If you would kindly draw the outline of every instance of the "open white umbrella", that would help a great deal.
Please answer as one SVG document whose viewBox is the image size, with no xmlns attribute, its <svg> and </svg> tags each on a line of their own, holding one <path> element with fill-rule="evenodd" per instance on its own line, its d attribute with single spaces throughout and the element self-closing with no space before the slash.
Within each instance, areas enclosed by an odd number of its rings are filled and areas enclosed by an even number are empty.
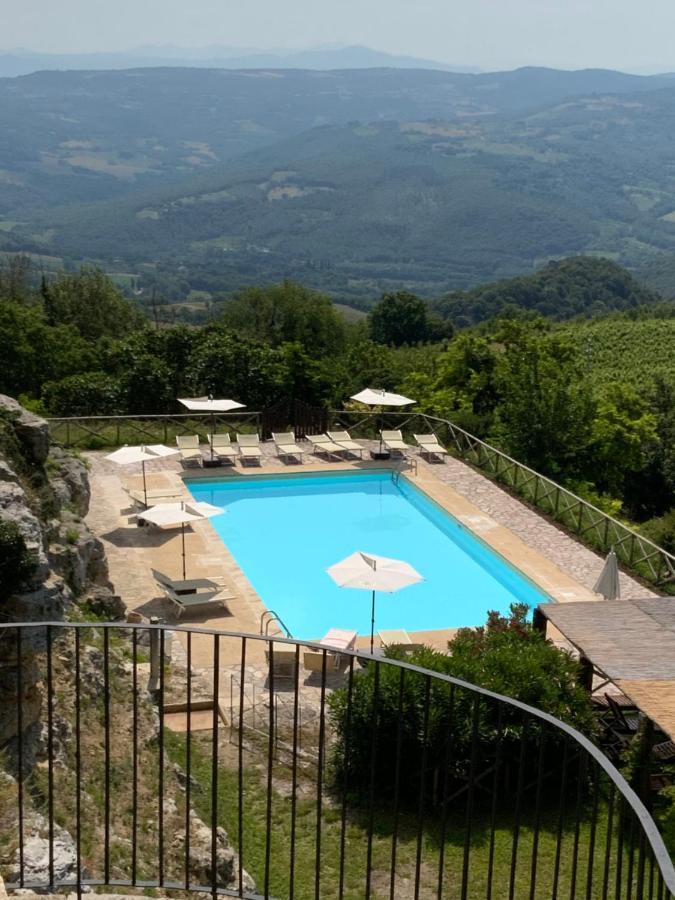
<svg viewBox="0 0 675 900">
<path fill-rule="evenodd" d="M 601 594 L 608 600 L 620 599 L 620 574 L 617 556 L 613 548 L 612 548 L 607 556 L 602 570 L 593 588 L 594 592 Z"/>
<path fill-rule="evenodd" d="M 107 455 L 105 458 L 119 465 L 136 464 L 140 462 L 142 466 L 143 486 L 145 505 L 147 508 L 147 491 L 145 467 L 146 462 L 173 455 L 179 453 L 178 448 L 173 449 L 160 444 L 155 445 L 144 445 L 132 446 L 126 445 L 119 449 Z"/>
<path fill-rule="evenodd" d="M 215 414 L 219 412 L 228 412 L 237 409 L 244 408 L 246 405 L 231 399 L 216 399 L 210 395 L 194 398 L 179 398 L 177 401 L 190 410 L 197 412 L 205 412 L 211 414 L 211 434 L 213 435 L 215 431 Z M 211 461 L 214 457 L 213 445 L 211 441 Z"/>
<path fill-rule="evenodd" d="M 138 518 L 159 526 L 169 527 L 181 524 L 182 548 L 182 565 L 183 579 L 186 578 L 185 524 L 202 519 L 209 518 L 224 512 L 223 508 L 212 505 L 207 502 L 183 502 L 159 504 L 140 514 Z"/>
<path fill-rule="evenodd" d="M 343 560 L 328 568 L 327 572 L 339 587 L 352 588 L 372 590 L 371 619 L 371 634 L 370 649 L 372 655 L 374 644 L 375 614 L 375 591 L 391 593 L 424 580 L 422 576 L 407 562 L 357 551 Z"/>
<path fill-rule="evenodd" d="M 382 430 L 383 420 L 383 410 L 385 406 L 400 407 L 415 403 L 416 401 L 401 395 L 393 393 L 380 389 L 367 388 L 349 398 L 373 407 L 380 407 L 381 411 L 380 420 L 380 431 Z M 380 445 L 379 452 L 382 453 L 382 437 L 380 437 Z"/>
</svg>

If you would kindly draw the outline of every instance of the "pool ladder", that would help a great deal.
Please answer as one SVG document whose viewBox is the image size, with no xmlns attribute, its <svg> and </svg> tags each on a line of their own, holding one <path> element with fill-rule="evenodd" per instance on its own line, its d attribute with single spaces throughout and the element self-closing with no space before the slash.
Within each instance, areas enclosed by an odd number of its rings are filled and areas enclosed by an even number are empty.
<svg viewBox="0 0 675 900">
<path fill-rule="evenodd" d="M 287 638 L 292 638 L 292 634 L 279 615 L 273 610 L 266 610 L 261 614 L 260 623 L 260 634 L 267 636 L 269 635 L 269 628 L 272 623 L 276 622 L 281 628 Z"/>
<path fill-rule="evenodd" d="M 410 469 L 416 478 L 418 474 L 418 468 L 417 459 L 413 457 L 404 457 L 392 471 L 392 479 L 395 484 L 398 484 L 401 472 L 405 469 Z"/>
</svg>

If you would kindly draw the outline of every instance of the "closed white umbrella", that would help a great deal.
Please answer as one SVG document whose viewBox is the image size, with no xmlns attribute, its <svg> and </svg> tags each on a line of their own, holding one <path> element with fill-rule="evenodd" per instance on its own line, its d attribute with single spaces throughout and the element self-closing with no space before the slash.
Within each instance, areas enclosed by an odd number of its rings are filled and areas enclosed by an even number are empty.
<svg viewBox="0 0 675 900">
<path fill-rule="evenodd" d="M 391 593 L 424 580 L 422 576 L 407 562 L 358 551 L 348 557 L 328 568 L 327 572 L 339 587 L 372 590 L 371 621 L 371 636 L 370 649 L 372 654 L 374 645 L 375 611 L 375 591 Z"/>
<path fill-rule="evenodd" d="M 147 492 L 145 466 L 146 462 L 173 455 L 179 453 L 178 448 L 173 449 L 160 444 L 155 445 L 142 445 L 132 446 L 126 445 L 107 455 L 105 458 L 119 465 L 124 465 L 141 463 L 142 467 L 144 498 L 146 508 L 147 506 Z"/>
<path fill-rule="evenodd" d="M 387 406 L 400 407 L 415 403 L 416 401 L 401 395 L 393 393 L 380 389 L 367 388 L 349 398 L 370 406 L 381 408 L 380 425 L 380 431 L 382 430 L 383 420 L 383 408 Z M 381 435 L 379 452 L 381 453 L 383 444 Z"/>
<path fill-rule="evenodd" d="M 217 399 L 210 395 L 194 398 L 179 398 L 177 401 L 191 411 L 211 413 L 211 434 L 213 435 L 215 431 L 215 414 L 218 412 L 227 412 L 244 407 L 246 405 L 231 399 Z M 214 456 L 213 444 L 211 441 L 211 461 Z"/>
<path fill-rule="evenodd" d="M 617 556 L 613 548 L 611 549 L 606 559 L 602 570 L 594 586 L 593 591 L 603 595 L 605 599 L 609 600 L 620 599 L 620 573 Z"/>
<path fill-rule="evenodd" d="M 159 504 L 140 514 L 138 518 L 162 527 L 169 527 L 181 524 L 182 548 L 182 562 L 183 580 L 186 575 L 185 524 L 202 519 L 209 518 L 224 512 L 223 508 L 212 505 L 207 502 L 184 502 Z"/>
</svg>

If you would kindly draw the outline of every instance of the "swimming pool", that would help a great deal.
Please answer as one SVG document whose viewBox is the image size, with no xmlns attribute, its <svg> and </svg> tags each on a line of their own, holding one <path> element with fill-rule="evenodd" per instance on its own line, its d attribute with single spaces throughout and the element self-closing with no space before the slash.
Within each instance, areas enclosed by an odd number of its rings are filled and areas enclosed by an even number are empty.
<svg viewBox="0 0 675 900">
<path fill-rule="evenodd" d="M 518 600 L 534 606 L 550 599 L 528 579 L 478 539 L 406 479 L 394 479 L 389 471 L 242 477 L 222 479 L 188 479 L 185 483 L 195 499 L 226 508 L 226 513 L 209 520 L 265 604 L 282 618 L 294 637 L 319 639 L 330 627 L 353 629 L 364 635 L 370 632 L 370 593 L 336 586 L 325 569 L 357 550 L 402 559 L 412 564 L 426 580 L 396 593 L 378 595 L 376 625 L 378 629 L 404 628 L 411 631 L 483 624 L 489 609 L 507 613 L 510 604 Z"/>
</svg>

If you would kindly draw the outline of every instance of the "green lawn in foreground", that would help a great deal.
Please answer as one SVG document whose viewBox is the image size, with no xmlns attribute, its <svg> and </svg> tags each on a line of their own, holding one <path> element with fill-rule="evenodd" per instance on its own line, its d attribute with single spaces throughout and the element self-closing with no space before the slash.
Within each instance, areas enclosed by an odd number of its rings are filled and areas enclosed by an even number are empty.
<svg viewBox="0 0 675 900">
<path fill-rule="evenodd" d="M 462 894 L 466 828 L 466 799 L 462 796 L 450 813 L 445 842 L 443 897 L 487 898 L 490 849 L 490 810 L 475 810 L 471 818 L 466 895 Z M 541 816 L 537 851 L 533 854 L 534 814 L 528 811 L 522 815 L 514 874 L 514 896 L 550 900 L 556 859 L 558 811 L 554 808 Z M 255 757 L 261 765 L 244 770 L 243 864 L 262 893 L 264 888 L 267 802 L 264 754 Z M 271 823 L 270 894 L 277 898 L 288 898 L 291 824 L 290 774 L 288 765 L 275 767 Z M 296 825 L 295 898 L 309 900 L 315 896 L 316 824 L 316 788 L 309 779 L 300 778 Z M 558 894 L 562 898 L 586 896 L 592 826 L 590 814 L 582 824 L 577 838 L 577 869 L 574 877 L 575 834 L 572 818 L 576 797 L 570 796 L 563 834 Z M 324 789 L 321 823 L 321 898 L 338 897 L 341 821 L 340 801 L 331 800 Z M 344 883 L 344 900 L 360 900 L 364 897 L 367 850 L 367 814 L 350 809 L 346 833 Z M 393 816 L 391 810 L 379 808 L 373 817 L 372 873 L 371 894 L 374 900 L 389 898 Z M 417 848 L 418 816 L 408 813 L 400 817 L 396 869 L 396 898 L 413 898 Z M 508 898 L 514 845 L 513 811 L 505 811 L 498 818 L 495 832 L 492 898 Z M 436 817 L 425 821 L 422 844 L 420 898 L 437 897 L 440 850 L 440 823 Z M 218 779 L 218 824 L 225 828 L 235 848 L 239 845 L 238 826 L 237 774 L 235 770 L 221 764 Z M 202 789 L 193 793 L 192 801 L 205 821 L 210 822 L 211 758 L 207 745 L 192 737 L 192 773 Z M 593 855 L 593 887 L 590 897 L 601 897 L 606 845 L 606 807 L 599 805 Z M 174 762 L 184 765 L 184 738 L 170 734 L 166 745 Z M 610 896 L 614 886 L 617 835 L 613 835 Z M 535 891 L 530 893 L 533 856 L 536 861 Z M 626 853 L 622 882 L 626 881 L 628 862 Z M 251 752 L 246 753 L 245 762 L 253 763 Z"/>
</svg>

